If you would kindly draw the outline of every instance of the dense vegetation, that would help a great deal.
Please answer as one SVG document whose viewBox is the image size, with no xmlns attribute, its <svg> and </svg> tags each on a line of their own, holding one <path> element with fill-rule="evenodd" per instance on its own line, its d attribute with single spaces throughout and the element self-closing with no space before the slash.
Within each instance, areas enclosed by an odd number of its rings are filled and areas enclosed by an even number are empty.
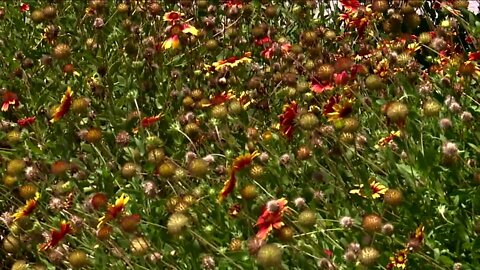
<svg viewBox="0 0 480 270">
<path fill-rule="evenodd" d="M 467 9 L 468 0 L 343 0 L 330 2 L 312 0 L 262 1 L 167 0 L 163 1 L 52 0 L 0 1 L 0 216 L 0 269 L 264 269 L 479 269 L 480 219 L 480 171 L 477 162 L 480 152 L 480 87 L 480 18 Z"/>
</svg>

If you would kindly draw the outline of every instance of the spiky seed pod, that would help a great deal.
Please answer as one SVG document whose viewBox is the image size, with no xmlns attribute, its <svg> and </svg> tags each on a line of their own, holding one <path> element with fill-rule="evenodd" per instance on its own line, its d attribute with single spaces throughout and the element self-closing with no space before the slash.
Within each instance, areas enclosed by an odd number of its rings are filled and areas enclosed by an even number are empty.
<svg viewBox="0 0 480 270">
<path fill-rule="evenodd" d="M 393 234 L 394 228 L 394 227 L 391 223 L 387 223 L 382 226 L 382 233 L 389 236 Z"/>
<path fill-rule="evenodd" d="M 227 118 L 228 114 L 227 108 L 223 105 L 215 105 L 217 106 L 213 106 L 211 110 L 211 114 L 214 119 L 223 119 Z"/>
<path fill-rule="evenodd" d="M 317 220 L 317 216 L 315 212 L 307 209 L 301 212 L 298 217 L 298 223 L 302 226 L 307 227 L 311 227 L 315 225 Z"/>
<path fill-rule="evenodd" d="M 59 160 L 52 163 L 51 168 L 51 173 L 54 175 L 58 176 L 63 175 L 70 169 L 71 165 L 69 162 L 63 160 Z"/>
<path fill-rule="evenodd" d="M 241 250 L 243 245 L 243 241 L 242 240 L 237 238 L 233 238 L 230 243 L 229 246 L 229 250 L 233 252 L 239 251 Z"/>
<path fill-rule="evenodd" d="M 44 15 L 45 19 L 50 20 L 54 20 L 57 15 L 57 9 L 53 6 L 49 6 L 51 5 L 44 7 L 42 11 L 43 15 Z"/>
<path fill-rule="evenodd" d="M 188 136 L 192 137 L 196 137 L 200 132 L 200 128 L 197 124 L 193 123 L 188 123 L 185 127 L 185 132 Z"/>
<path fill-rule="evenodd" d="M 156 2 L 151 2 L 148 6 L 148 11 L 149 11 L 151 15 L 155 16 L 160 14 L 162 10 L 160 3 Z"/>
<path fill-rule="evenodd" d="M 311 130 L 318 126 L 319 122 L 319 120 L 317 116 L 315 114 L 311 113 L 308 113 L 301 115 L 299 120 L 298 122 L 301 128 L 305 129 L 306 130 Z"/>
<path fill-rule="evenodd" d="M 418 14 L 414 13 L 411 13 L 404 16 L 404 22 L 407 28 L 411 30 L 418 28 L 421 22 L 421 18 Z"/>
<path fill-rule="evenodd" d="M 28 264 L 27 261 L 23 260 L 18 260 L 14 262 L 11 268 L 11 270 L 26 270 L 31 269 Z"/>
<path fill-rule="evenodd" d="M 78 269 L 83 268 L 89 265 L 89 261 L 87 254 L 84 251 L 80 250 L 73 250 L 68 256 L 68 260 L 73 269 Z"/>
<path fill-rule="evenodd" d="M 401 190 L 397 189 L 388 189 L 384 196 L 384 202 L 392 206 L 397 206 L 401 204 L 403 200 L 403 194 Z"/>
<path fill-rule="evenodd" d="M 3 249 L 8 253 L 12 253 L 14 254 L 19 252 L 21 247 L 21 242 L 18 238 L 11 234 L 8 234 L 3 240 Z"/>
<path fill-rule="evenodd" d="M 365 84 L 368 90 L 379 90 L 383 89 L 384 85 L 382 78 L 377 75 L 373 74 L 371 75 L 369 75 L 365 80 Z"/>
<path fill-rule="evenodd" d="M 69 45 L 61 43 L 56 46 L 55 47 L 52 54 L 54 58 L 62 60 L 64 60 L 70 57 L 71 53 L 71 49 Z"/>
<path fill-rule="evenodd" d="M 132 162 L 127 162 L 122 166 L 121 173 L 123 177 L 128 179 L 132 178 L 138 174 L 140 170 L 140 166 Z"/>
<path fill-rule="evenodd" d="M 322 64 L 316 69 L 315 76 L 319 79 L 323 81 L 327 81 L 331 79 L 335 71 L 335 69 L 332 65 L 328 64 Z"/>
<path fill-rule="evenodd" d="M 8 187 L 12 187 L 14 184 L 18 182 L 18 180 L 17 176 L 5 175 L 4 174 L 3 180 L 3 184 Z"/>
<path fill-rule="evenodd" d="M 302 41 L 307 45 L 313 45 L 317 43 L 318 39 L 318 35 L 313 31 L 306 31 L 308 32 L 304 32 L 302 36 Z"/>
<path fill-rule="evenodd" d="M 372 4 L 372 10 L 376 12 L 382 13 L 388 10 L 389 6 L 389 5 L 387 0 L 374 0 Z"/>
<path fill-rule="evenodd" d="M 327 40 L 331 41 L 335 40 L 337 36 L 335 32 L 336 31 L 328 30 L 324 33 L 324 38 Z"/>
<path fill-rule="evenodd" d="M 277 15 L 278 10 L 277 6 L 274 5 L 270 5 L 266 7 L 265 12 L 266 17 L 271 18 L 275 18 Z"/>
<path fill-rule="evenodd" d="M 293 237 L 295 232 L 294 231 L 291 227 L 285 226 L 283 226 L 278 233 L 278 236 L 281 241 L 286 242 L 292 241 L 294 239 Z"/>
<path fill-rule="evenodd" d="M 31 14 L 30 19 L 31 17 L 31 20 L 35 23 L 40 23 L 44 21 L 45 17 L 42 11 L 40 10 L 34 10 Z"/>
<path fill-rule="evenodd" d="M 14 159 L 8 162 L 10 163 L 7 164 L 6 173 L 9 175 L 13 176 L 22 174 L 24 172 L 26 165 L 25 161 L 21 159 Z"/>
<path fill-rule="evenodd" d="M 441 109 L 441 105 L 438 101 L 430 99 L 425 102 L 423 106 L 423 112 L 425 116 L 430 117 L 437 117 L 439 114 Z"/>
<path fill-rule="evenodd" d="M 348 145 L 350 145 L 354 144 L 355 140 L 355 135 L 352 133 L 346 132 L 342 132 L 340 135 L 340 141 Z"/>
<path fill-rule="evenodd" d="M 266 268 L 270 268 L 277 267 L 281 264 L 283 251 L 282 250 L 278 245 L 274 244 L 266 244 L 259 249 L 257 256 L 257 262 L 262 266 Z"/>
<path fill-rule="evenodd" d="M 401 8 L 400 12 L 405 15 L 408 14 L 414 13 L 415 11 L 415 10 L 411 5 L 407 4 L 403 4 Z"/>
<path fill-rule="evenodd" d="M 254 165 L 253 167 L 252 165 L 249 171 L 249 175 L 254 179 L 257 179 L 261 177 L 265 174 L 265 170 L 263 166 L 259 165 Z"/>
<path fill-rule="evenodd" d="M 453 4 L 454 8 L 459 9 L 463 9 L 461 8 L 467 9 L 469 5 L 469 1 L 465 0 L 457 0 L 453 2 Z"/>
<path fill-rule="evenodd" d="M 427 44 L 431 43 L 432 39 L 432 35 L 431 34 L 427 32 L 424 32 L 419 35 L 418 40 L 421 44 Z"/>
<path fill-rule="evenodd" d="M 12 130 L 7 133 L 6 140 L 9 145 L 15 145 L 21 142 L 22 140 L 21 136 L 21 132 L 19 130 L 15 129 L 13 130 Z"/>
<path fill-rule="evenodd" d="M 130 243 L 130 250 L 131 250 L 133 255 L 138 256 L 140 256 L 145 255 L 149 248 L 149 244 L 147 240 L 143 237 L 137 237 L 133 239 L 132 239 Z"/>
<path fill-rule="evenodd" d="M 22 198 L 26 200 L 34 198 L 36 193 L 38 190 L 38 189 L 34 184 L 30 183 L 27 183 L 19 187 L 19 193 Z"/>
<path fill-rule="evenodd" d="M 178 235 L 182 233 L 187 227 L 189 223 L 189 219 L 185 214 L 179 213 L 173 213 L 169 218 L 167 224 L 167 229 L 170 234 L 174 235 Z"/>
<path fill-rule="evenodd" d="M 140 219 L 140 215 L 136 214 L 131 214 L 133 215 L 128 215 L 121 218 L 120 222 L 120 226 L 123 231 L 128 233 L 132 233 L 136 231 L 137 228 L 140 223 L 141 217 Z"/>
<path fill-rule="evenodd" d="M 382 225 L 382 221 L 381 217 L 375 214 L 369 214 L 365 216 L 364 215 L 362 222 L 362 226 L 365 231 L 370 232 L 376 232 L 380 231 Z"/>
<path fill-rule="evenodd" d="M 312 153 L 310 149 L 306 146 L 302 146 L 298 148 L 296 155 L 298 160 L 306 160 L 310 158 Z"/>
<path fill-rule="evenodd" d="M 102 132 L 100 129 L 96 128 L 90 128 L 85 135 L 85 140 L 88 142 L 93 144 L 96 143 L 100 142 L 100 141 L 102 138 Z"/>
<path fill-rule="evenodd" d="M 81 97 L 73 100 L 71 109 L 72 111 L 73 112 L 77 114 L 82 114 L 86 113 L 90 104 L 90 102 L 88 98 Z"/>
<path fill-rule="evenodd" d="M 208 40 L 205 44 L 205 48 L 206 46 L 207 50 L 212 51 L 218 48 L 218 41 L 214 39 L 212 39 Z"/>
<path fill-rule="evenodd" d="M 228 110 L 229 114 L 233 115 L 237 115 L 241 113 L 243 110 L 243 108 L 241 104 L 238 100 L 232 100 L 228 105 Z"/>
<path fill-rule="evenodd" d="M 150 150 L 147 155 L 147 159 L 150 164 L 157 165 L 161 164 L 164 160 L 165 156 L 164 150 L 160 148 L 156 148 L 151 150 Z"/>
<path fill-rule="evenodd" d="M 207 174 L 208 170 L 208 161 L 207 163 L 204 159 L 198 158 L 193 160 L 192 160 L 189 165 L 189 171 L 192 176 L 199 177 L 203 177 Z"/>
<path fill-rule="evenodd" d="M 90 200 L 90 203 L 93 209 L 98 210 L 106 208 L 106 207 L 108 203 L 108 199 L 106 195 L 107 194 L 101 193 L 95 193 Z"/>
<path fill-rule="evenodd" d="M 102 225 L 96 232 L 96 237 L 100 240 L 105 240 L 109 238 L 113 231 L 113 228 L 111 226 L 107 225 Z"/>
<path fill-rule="evenodd" d="M 404 122 L 409 112 L 407 105 L 401 102 L 396 101 L 388 104 L 386 108 L 386 114 L 390 121 L 395 122 L 395 123 Z"/>
<path fill-rule="evenodd" d="M 129 6 L 125 3 L 121 3 L 117 5 L 117 12 L 120 14 L 124 14 L 128 13 L 129 9 Z"/>
<path fill-rule="evenodd" d="M 343 126 L 342 130 L 343 132 L 352 133 L 356 132 L 358 129 L 360 124 L 356 117 L 348 117 L 350 118 L 345 118 L 343 121 Z"/>
<path fill-rule="evenodd" d="M 257 193 L 258 194 L 256 185 L 250 184 L 248 185 L 247 185 L 242 189 L 240 193 L 241 193 L 242 198 L 246 200 L 251 200 L 257 197 Z"/>
<path fill-rule="evenodd" d="M 380 255 L 378 251 L 375 248 L 371 247 L 366 247 L 362 249 L 361 248 L 359 255 L 358 254 L 358 259 L 362 265 L 367 266 L 371 266 L 376 262 Z"/>
<path fill-rule="evenodd" d="M 174 175 L 176 170 L 176 166 L 172 163 L 168 161 L 167 161 L 163 163 L 158 167 L 158 174 L 162 177 L 168 178 L 173 176 Z"/>
</svg>

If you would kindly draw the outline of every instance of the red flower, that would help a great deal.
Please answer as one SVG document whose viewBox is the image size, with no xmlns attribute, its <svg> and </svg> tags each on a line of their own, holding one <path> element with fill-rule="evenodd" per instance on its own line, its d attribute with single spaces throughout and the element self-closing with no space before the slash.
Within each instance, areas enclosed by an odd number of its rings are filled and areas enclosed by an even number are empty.
<svg viewBox="0 0 480 270">
<path fill-rule="evenodd" d="M 173 11 L 165 13 L 163 17 L 164 21 L 171 22 L 169 23 L 174 23 L 178 21 L 182 18 L 183 14 L 175 11 Z"/>
<path fill-rule="evenodd" d="M 282 198 L 277 200 L 269 202 L 263 209 L 262 213 L 258 219 L 256 225 L 259 229 L 256 235 L 257 239 L 265 239 L 268 235 L 273 229 L 280 229 L 284 224 L 282 220 L 284 212 L 287 210 L 286 206 L 288 202 L 285 198 Z M 273 204 L 273 206 L 269 204 Z"/>
<path fill-rule="evenodd" d="M 206 106 L 211 106 L 218 105 L 222 104 L 231 99 L 235 97 L 235 95 L 230 91 L 225 91 L 221 93 L 214 96 L 210 98 L 210 101 L 208 105 Z"/>
<path fill-rule="evenodd" d="M 25 3 L 22 3 L 20 6 L 20 10 L 22 13 L 30 10 L 29 4 Z"/>
<path fill-rule="evenodd" d="M 314 79 L 313 79 L 311 83 L 311 90 L 315 92 L 316 93 L 321 93 L 325 91 L 333 89 L 333 86 L 329 83 L 324 83 L 318 80 Z"/>
<path fill-rule="evenodd" d="M 15 107 L 19 106 L 20 103 L 19 103 L 17 95 L 15 93 L 8 91 L 6 91 L 3 95 L 3 97 L 2 111 L 7 111 L 9 110 L 9 106 L 11 105 Z"/>
<path fill-rule="evenodd" d="M 53 123 L 61 119 L 69 110 L 72 103 L 72 98 L 73 92 L 70 87 L 67 87 L 67 89 L 63 97 L 62 97 L 60 105 L 56 108 L 53 117 L 49 122 Z"/>
<path fill-rule="evenodd" d="M 360 7 L 360 4 L 358 0 L 340 0 L 340 2 L 345 8 L 353 10 L 358 9 L 356 8 Z"/>
<path fill-rule="evenodd" d="M 66 221 L 61 221 L 61 226 L 59 231 L 55 230 L 51 230 L 51 240 L 44 244 L 40 247 L 40 251 L 44 251 L 50 248 L 54 247 L 68 234 L 72 232 L 71 224 Z"/>
<path fill-rule="evenodd" d="M 263 46 L 262 45 L 270 43 L 272 41 L 270 37 L 266 36 L 260 39 L 256 39 L 255 41 L 255 45 L 259 46 Z"/>
<path fill-rule="evenodd" d="M 294 100 L 289 104 L 284 106 L 284 108 L 283 112 L 279 117 L 280 123 L 280 127 L 282 132 L 286 137 L 290 139 L 293 137 L 293 133 L 295 124 L 295 118 L 297 114 L 298 108 L 297 104 Z"/>
<path fill-rule="evenodd" d="M 390 261 L 386 268 L 388 270 L 392 270 L 395 268 L 401 269 L 405 269 L 408 257 L 409 252 L 408 249 L 404 249 L 395 253 L 394 257 L 390 257 L 389 260 Z"/>
<path fill-rule="evenodd" d="M 276 47 L 272 46 L 270 47 L 269 47 L 262 51 L 261 54 L 265 59 L 269 59 L 272 58 L 272 57 L 275 52 L 275 48 Z"/>
<path fill-rule="evenodd" d="M 468 56 L 469 57 L 469 61 L 475 61 L 480 60 L 480 51 L 476 52 L 470 52 Z"/>
<path fill-rule="evenodd" d="M 221 202 L 232 192 L 236 185 L 236 179 L 235 172 L 231 170 L 229 178 L 224 184 L 224 186 L 222 189 L 219 194 L 219 199 L 217 199 Z"/>
<path fill-rule="evenodd" d="M 342 73 L 338 73 L 334 74 L 334 81 L 336 85 L 343 85 L 347 84 L 350 78 L 347 72 L 345 71 L 340 72 Z"/>
<path fill-rule="evenodd" d="M 141 121 L 141 126 L 144 128 L 148 127 L 154 124 L 160 120 L 161 119 L 161 115 L 160 114 L 156 116 L 146 117 L 144 117 Z"/>
<path fill-rule="evenodd" d="M 30 116 L 32 117 L 28 117 L 21 119 L 18 120 L 17 123 L 20 127 L 25 127 L 30 125 L 34 123 L 36 119 L 36 117 L 34 116 Z"/>
<path fill-rule="evenodd" d="M 97 228 L 99 228 L 107 222 L 114 219 L 122 212 L 125 207 L 125 206 L 129 200 L 129 196 L 125 195 L 127 194 L 122 194 L 116 201 L 114 205 L 109 206 L 105 215 L 99 219 L 99 223 L 97 224 Z"/>
<path fill-rule="evenodd" d="M 226 6 L 230 8 L 234 7 L 238 8 L 242 8 L 243 4 L 243 1 L 241 0 L 226 0 L 225 3 Z"/>
</svg>

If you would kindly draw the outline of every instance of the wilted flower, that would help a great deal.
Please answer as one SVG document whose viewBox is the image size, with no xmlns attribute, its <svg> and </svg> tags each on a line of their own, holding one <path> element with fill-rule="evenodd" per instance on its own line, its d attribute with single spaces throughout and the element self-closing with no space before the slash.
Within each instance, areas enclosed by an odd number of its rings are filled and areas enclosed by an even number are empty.
<svg viewBox="0 0 480 270">
<path fill-rule="evenodd" d="M 451 142 L 446 142 L 442 147 L 442 152 L 444 155 L 449 157 L 453 157 L 458 155 L 458 148 L 456 144 Z"/>
<path fill-rule="evenodd" d="M 348 216 L 345 216 L 340 219 L 340 225 L 343 227 L 348 229 L 352 227 L 353 225 L 353 220 L 352 218 Z"/>
</svg>

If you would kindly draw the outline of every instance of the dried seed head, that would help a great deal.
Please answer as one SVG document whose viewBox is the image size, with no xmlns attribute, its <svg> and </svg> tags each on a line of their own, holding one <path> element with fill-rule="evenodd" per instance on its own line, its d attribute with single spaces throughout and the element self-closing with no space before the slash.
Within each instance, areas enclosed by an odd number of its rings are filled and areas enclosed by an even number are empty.
<svg viewBox="0 0 480 270">
<path fill-rule="evenodd" d="M 174 235 L 178 235 L 184 231 L 187 227 L 189 223 L 189 219 L 185 214 L 179 213 L 173 213 L 169 218 L 167 224 L 167 229 L 170 234 Z"/>
<path fill-rule="evenodd" d="M 315 225 L 317 220 L 317 217 L 315 212 L 310 210 L 305 210 L 301 212 L 298 217 L 298 223 L 302 226 L 307 227 L 311 227 Z"/>
<path fill-rule="evenodd" d="M 398 189 L 388 189 L 385 194 L 384 197 L 384 202 L 389 205 L 393 206 L 397 206 L 401 204 L 403 200 L 403 193 Z"/>
<path fill-rule="evenodd" d="M 445 156 L 450 157 L 454 157 L 458 155 L 458 148 L 456 144 L 451 142 L 446 142 L 442 147 L 442 152 Z"/>
<path fill-rule="evenodd" d="M 277 267 L 281 264 L 283 251 L 282 250 L 278 245 L 274 244 L 267 244 L 260 248 L 257 255 L 257 262 L 262 266 L 267 268 L 272 267 Z"/>
<path fill-rule="evenodd" d="M 451 128 L 453 124 L 452 123 L 450 119 L 446 118 L 442 118 L 441 120 L 440 118 L 439 124 L 440 128 L 444 130 Z"/>
<path fill-rule="evenodd" d="M 353 226 L 354 222 L 352 218 L 348 216 L 345 216 L 340 219 L 340 225 L 345 228 L 348 229 L 349 229 Z"/>
<path fill-rule="evenodd" d="M 376 232 L 380 231 L 382 225 L 382 221 L 381 217 L 375 214 L 369 214 L 363 217 L 362 226 L 366 232 Z"/>
<path fill-rule="evenodd" d="M 81 268 L 85 267 L 89 264 L 89 260 L 86 253 L 84 251 L 80 250 L 73 250 L 68 256 L 68 260 L 72 268 Z"/>
<path fill-rule="evenodd" d="M 376 262 L 380 255 L 378 251 L 375 248 L 371 247 L 366 247 L 361 250 L 359 255 L 358 258 L 361 264 L 367 266 L 371 266 Z"/>
<path fill-rule="evenodd" d="M 130 243 L 130 248 L 133 254 L 133 255 L 138 256 L 144 255 L 148 250 L 149 248 L 149 244 L 147 240 L 145 238 L 141 237 L 137 237 L 133 239 L 132 239 Z"/>
</svg>

